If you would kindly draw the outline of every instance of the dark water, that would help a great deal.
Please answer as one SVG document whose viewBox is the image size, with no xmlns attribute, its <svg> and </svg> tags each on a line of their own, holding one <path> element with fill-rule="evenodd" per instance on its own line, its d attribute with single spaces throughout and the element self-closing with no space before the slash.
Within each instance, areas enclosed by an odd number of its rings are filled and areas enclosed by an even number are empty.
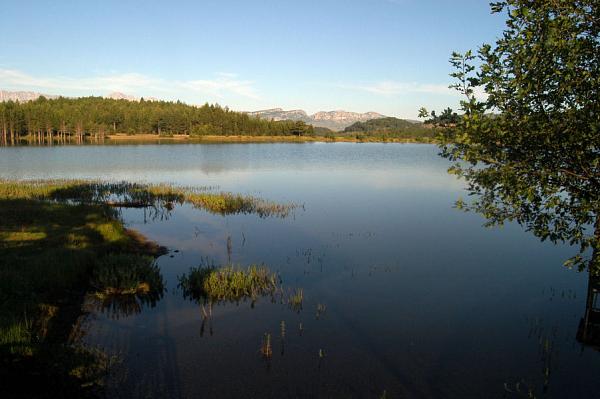
<svg viewBox="0 0 600 399">
<path fill-rule="evenodd" d="M 262 219 L 254 215 L 218 216 L 184 206 L 176 208 L 167 218 L 153 220 L 144 210 L 129 210 L 122 213 L 127 224 L 174 251 L 158 260 L 168 291 L 155 307 L 116 318 L 97 312 L 86 322 L 86 342 L 118 355 L 123 361 L 114 368 L 109 385 L 110 397 L 240 398 L 333 397 L 386 398 L 496 398 L 527 397 L 529 390 L 536 398 L 600 398 L 600 353 L 575 339 L 586 304 L 587 276 L 563 268 L 562 262 L 572 254 L 571 248 L 542 243 L 515 225 L 485 230 L 482 217 L 453 210 L 452 203 L 462 195 L 462 184 L 446 173 L 447 163 L 439 158 L 433 145 L 337 144 L 248 144 L 37 147 L 0 148 L 0 176 L 19 178 L 78 177 L 218 186 L 223 190 L 252 194 L 273 200 L 303 204 L 292 217 Z M 304 288 L 303 309 L 298 313 L 283 304 L 262 297 L 252 309 L 249 302 L 213 306 L 211 322 L 204 324 L 200 305 L 182 297 L 176 278 L 200 263 L 204 257 L 222 265 L 230 260 L 237 264 L 263 263 L 280 274 L 285 288 Z M 259 352 L 264 333 L 271 333 L 273 356 L 269 362 Z M 285 339 L 281 338 L 281 322 L 285 322 Z M 326 308 L 317 318 L 317 306 Z"/>
</svg>

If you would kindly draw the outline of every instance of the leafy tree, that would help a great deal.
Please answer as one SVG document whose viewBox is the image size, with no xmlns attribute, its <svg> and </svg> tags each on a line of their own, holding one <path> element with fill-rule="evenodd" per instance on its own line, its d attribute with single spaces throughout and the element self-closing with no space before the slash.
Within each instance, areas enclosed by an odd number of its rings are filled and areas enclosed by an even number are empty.
<svg viewBox="0 0 600 399">
<path fill-rule="evenodd" d="M 453 126 L 457 124 L 460 120 L 460 116 L 449 107 L 442 111 L 442 113 L 438 116 L 434 110 L 429 114 L 426 108 L 422 107 L 419 110 L 418 118 L 429 118 L 424 121 L 425 124 L 429 124 L 440 127 L 444 127 Z"/>
<path fill-rule="evenodd" d="M 583 270 L 587 267 L 595 275 L 600 271 L 600 2 L 593 0 L 560 1 L 550 0 L 507 0 L 491 4 L 492 12 L 506 14 L 506 28 L 494 45 L 484 44 L 475 56 L 470 52 L 453 54 L 451 60 L 456 70 L 452 75 L 456 80 L 455 88 L 466 96 L 461 103 L 463 113 L 456 128 L 443 130 L 442 155 L 455 162 L 450 171 L 465 178 L 473 199 L 467 202 L 459 201 L 457 206 L 483 213 L 491 224 L 501 224 L 505 221 L 515 220 L 542 239 L 569 243 L 578 247 L 580 253 L 565 263 Z M 474 94 L 478 88 L 484 90 L 487 97 L 482 99 Z M 475 68 L 474 59 L 481 65 Z"/>
</svg>

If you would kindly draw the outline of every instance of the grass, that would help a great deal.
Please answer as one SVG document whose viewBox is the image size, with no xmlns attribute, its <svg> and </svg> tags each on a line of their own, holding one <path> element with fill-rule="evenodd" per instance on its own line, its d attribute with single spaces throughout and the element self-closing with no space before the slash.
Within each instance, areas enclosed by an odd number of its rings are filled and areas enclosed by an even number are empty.
<svg viewBox="0 0 600 399">
<path fill-rule="evenodd" d="M 86 297 L 86 308 L 104 313 L 111 317 L 116 319 L 140 313 L 144 305 L 154 307 L 164 294 L 165 288 L 161 273 L 153 257 L 136 254 L 124 253 L 120 254 L 111 254 L 101 259 L 95 266 L 92 273 L 91 284 L 93 292 Z"/>
<path fill-rule="evenodd" d="M 269 333 L 265 333 L 262 341 L 260 351 L 263 356 L 265 359 L 269 359 L 272 357 L 272 353 L 271 336 Z"/>
<path fill-rule="evenodd" d="M 246 268 L 230 265 L 218 268 L 213 265 L 202 265 L 192 269 L 185 275 L 179 277 L 179 286 L 183 291 L 185 297 L 204 302 L 237 302 L 248 299 L 255 301 L 259 296 L 272 295 L 276 294 L 280 285 L 280 279 L 278 275 L 270 271 L 267 267 L 260 265 L 251 265 Z"/>
<path fill-rule="evenodd" d="M 293 290 L 289 293 L 288 300 L 288 304 L 292 310 L 297 311 L 295 312 L 300 312 L 302 309 L 304 297 L 303 290 L 302 288 L 297 288 Z"/>
<path fill-rule="evenodd" d="M 261 217 L 287 217 L 297 205 L 291 204 L 279 204 L 252 196 L 236 194 L 225 192 L 209 192 L 210 187 L 191 188 L 187 187 L 177 187 L 166 184 L 148 184 L 121 182 L 113 183 L 109 182 L 82 180 L 50 180 L 28 181 L 0 180 L 0 197 L 7 200 L 16 199 L 24 199 L 66 202 L 84 204 L 103 204 L 115 207 L 151 207 L 170 210 L 176 204 L 190 203 L 195 207 L 212 213 L 224 215 L 235 214 L 256 214 Z"/>
<path fill-rule="evenodd" d="M 115 295 L 145 295 L 152 291 L 163 291 L 164 285 L 160 271 L 153 258 L 148 256 L 142 256 L 124 253 L 125 254 L 116 254 L 105 257 L 98 262 L 94 268 L 91 282 L 97 296 L 101 298 L 106 296 Z"/>
<path fill-rule="evenodd" d="M 95 354 L 76 347 L 69 339 L 73 326 L 81 313 L 81 305 L 86 292 L 90 287 L 90 278 L 98 262 L 120 253 L 126 253 L 134 256 L 159 254 L 162 248 L 125 229 L 119 220 L 115 209 L 99 203 L 81 203 L 41 200 L 37 198 L 49 195 L 46 186 L 24 187 L 0 183 L 0 379 L 9 382 L 3 387 L 8 392 L 18 392 L 22 396 L 36 397 L 37 393 L 28 394 L 28 389 L 37 390 L 35 381 L 61 388 L 93 385 L 96 380 L 90 380 L 95 366 L 91 360 Z M 33 384 L 23 387 L 17 383 L 27 377 Z M 19 378 L 11 378 L 14 372 Z"/>
</svg>

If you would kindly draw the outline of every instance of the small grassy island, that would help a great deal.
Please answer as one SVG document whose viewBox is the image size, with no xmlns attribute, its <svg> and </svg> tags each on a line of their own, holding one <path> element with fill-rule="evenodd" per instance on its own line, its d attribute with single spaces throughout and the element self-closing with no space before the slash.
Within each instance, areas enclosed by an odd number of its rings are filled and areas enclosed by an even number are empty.
<svg viewBox="0 0 600 399">
<path fill-rule="evenodd" d="M 164 284 L 153 258 L 165 253 L 166 249 L 125 228 L 119 217 L 119 208 L 134 207 L 151 207 L 158 212 L 169 211 L 177 204 L 187 203 L 197 208 L 216 214 L 252 213 L 262 217 L 286 217 L 295 205 L 281 205 L 250 196 L 211 192 L 206 189 L 177 188 L 172 186 L 89 181 L 0 181 L 0 376 L 3 381 L 22 381 L 25 375 L 40 384 L 31 384 L 47 391 L 51 387 L 79 394 L 83 385 L 92 388 L 98 384 L 110 361 L 107 355 L 81 347 L 73 335 L 85 304 L 126 314 L 137 313 L 142 305 L 153 306 L 164 293 Z"/>
</svg>

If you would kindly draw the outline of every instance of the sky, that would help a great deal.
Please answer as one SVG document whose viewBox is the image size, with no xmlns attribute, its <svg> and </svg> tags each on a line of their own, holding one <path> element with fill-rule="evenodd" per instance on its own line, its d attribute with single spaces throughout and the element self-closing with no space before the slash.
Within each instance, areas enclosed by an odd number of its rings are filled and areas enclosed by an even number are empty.
<svg viewBox="0 0 600 399">
<path fill-rule="evenodd" d="M 451 68 L 448 62 L 451 52 L 478 48 L 481 44 L 492 42 L 502 33 L 504 16 L 490 14 L 488 0 L 297 0 L 131 1 L 65 1 L 2 0 L 0 31 L 0 89 L 33 91 L 70 96 L 106 95 L 116 91 L 139 97 L 154 97 L 167 100 L 179 100 L 191 104 L 217 103 L 235 110 L 250 111 L 280 107 L 286 109 L 303 109 L 310 113 L 340 109 L 357 112 L 373 111 L 392 116 L 415 119 L 421 105 L 430 109 L 457 108 L 461 97 L 449 89 Z"/>
</svg>

